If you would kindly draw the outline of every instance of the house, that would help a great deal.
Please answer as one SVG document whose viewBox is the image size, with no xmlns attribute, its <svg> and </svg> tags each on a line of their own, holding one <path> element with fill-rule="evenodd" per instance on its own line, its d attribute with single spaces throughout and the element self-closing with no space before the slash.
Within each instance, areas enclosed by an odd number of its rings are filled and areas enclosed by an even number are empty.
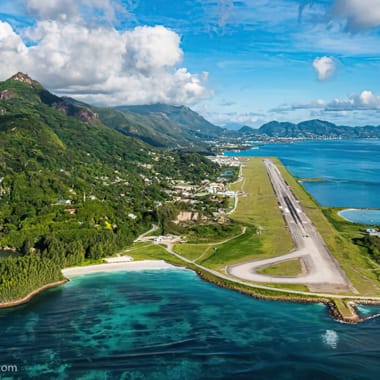
<svg viewBox="0 0 380 380">
<path fill-rule="evenodd" d="M 77 213 L 77 209 L 73 208 L 67 208 L 69 209 L 65 209 L 65 212 L 70 213 L 68 214 L 73 215 Z"/>
<path fill-rule="evenodd" d="M 370 228 L 366 230 L 369 235 L 369 236 L 374 237 L 380 237 L 380 229 L 378 228 Z"/>
<path fill-rule="evenodd" d="M 61 199 L 57 201 L 56 204 L 57 205 L 71 205 L 72 203 L 72 201 L 67 199 Z"/>
</svg>

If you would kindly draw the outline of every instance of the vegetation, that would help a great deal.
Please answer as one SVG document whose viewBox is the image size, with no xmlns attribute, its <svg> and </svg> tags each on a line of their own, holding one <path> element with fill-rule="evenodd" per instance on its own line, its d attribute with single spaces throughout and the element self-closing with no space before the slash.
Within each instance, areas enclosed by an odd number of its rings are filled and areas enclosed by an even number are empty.
<svg viewBox="0 0 380 380">
<path fill-rule="evenodd" d="M 42 259 L 39 255 L 19 258 L 9 258 L 0 260 L 0 301 L 5 302 L 23 298 L 34 290 L 38 289 L 47 284 L 56 282 L 62 280 L 63 277 L 59 267 L 51 261 L 47 259 Z"/>
<path fill-rule="evenodd" d="M 366 249 L 368 253 L 375 262 L 380 265 L 380 240 L 378 237 L 364 236 L 366 237 L 352 239 L 354 240 L 352 241 L 359 246 L 364 248 Z"/>
<path fill-rule="evenodd" d="M 85 260 L 99 260 L 129 246 L 139 234 L 148 229 L 152 222 L 159 224 L 164 230 L 169 216 L 176 214 L 176 205 L 170 204 L 171 198 L 166 191 L 178 180 L 200 183 L 204 179 L 214 180 L 222 169 L 197 153 L 181 153 L 157 151 L 139 140 L 124 135 L 102 124 L 97 114 L 91 107 L 70 99 L 60 98 L 48 92 L 40 84 L 22 74 L 0 83 L 0 92 L 8 94 L 0 100 L 0 247 L 12 247 L 22 256 L 17 260 L 14 268 L 28 266 L 33 257 L 42 269 L 51 264 L 60 268 L 81 263 Z M 33 286 L 57 276 L 36 276 L 37 271 L 33 271 L 25 277 Z M 13 273 L 4 269 L 2 287 L 7 283 L 8 295 Z M 0 259 L 2 267 L 13 265 L 12 261 Z M 20 293 L 15 287 L 14 297 L 18 297 Z"/>
<path fill-rule="evenodd" d="M 216 243 L 238 235 L 241 231 L 241 226 L 236 223 L 224 223 L 226 224 L 210 223 L 205 224 L 203 223 L 197 223 L 189 226 L 186 230 L 186 234 L 187 242 L 191 244 L 200 243 L 205 243 L 209 242 Z"/>
<path fill-rule="evenodd" d="M 303 271 L 301 263 L 299 259 L 295 259 L 293 260 L 289 260 L 277 263 L 277 264 L 260 269 L 258 272 L 259 273 L 267 275 L 287 277 L 293 277 L 301 275 Z"/>
<path fill-rule="evenodd" d="M 252 158 L 244 164 L 243 171 L 244 181 L 234 185 L 234 191 L 239 189 L 247 195 L 239 197 L 238 207 L 231 217 L 234 221 L 244 224 L 256 226 L 261 249 L 258 253 L 261 258 L 272 257 L 289 252 L 293 247 L 293 242 L 289 232 L 284 221 L 275 196 L 272 186 L 261 158 Z"/>
<path fill-rule="evenodd" d="M 132 106 L 117 107 L 116 109 L 98 109 L 101 121 L 106 125 L 119 131 L 129 136 L 136 137 L 156 147 L 168 147 L 181 148 L 186 147 L 190 144 L 195 145 L 197 149 L 206 150 L 207 146 L 203 143 L 202 139 L 213 139 L 220 136 L 224 132 L 223 128 L 218 127 L 210 123 L 198 114 L 187 107 L 181 106 L 174 106 L 162 104 L 153 104 L 155 105 Z"/>
</svg>

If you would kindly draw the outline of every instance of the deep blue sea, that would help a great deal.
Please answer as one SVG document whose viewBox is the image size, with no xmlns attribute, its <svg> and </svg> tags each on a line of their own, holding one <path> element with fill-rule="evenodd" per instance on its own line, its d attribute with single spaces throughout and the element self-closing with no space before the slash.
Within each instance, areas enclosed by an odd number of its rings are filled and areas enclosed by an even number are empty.
<svg viewBox="0 0 380 380">
<path fill-rule="evenodd" d="M 346 325 L 333 321 L 323 305 L 305 305 L 257 300 L 230 290 L 222 289 L 201 280 L 190 270 L 167 270 L 146 272 L 125 272 L 84 276 L 75 279 L 58 289 L 53 289 L 37 297 L 28 305 L 0 312 L 1 333 L 0 338 L 1 365 L 16 365 L 18 370 L 13 377 L 48 379 L 137 379 L 173 380 L 220 379 L 322 379 L 378 379 L 380 371 L 380 319 L 371 320 L 359 325 Z"/>
<path fill-rule="evenodd" d="M 226 155 L 257 156 L 277 156 L 294 176 L 300 178 L 321 178 L 324 182 L 306 182 L 302 184 L 310 192 L 320 205 L 324 206 L 358 208 L 380 208 L 380 140 L 333 140 L 331 141 L 306 141 L 291 143 L 275 143 L 265 144 L 256 150 L 245 151 L 238 153 L 226 153 Z"/>
</svg>

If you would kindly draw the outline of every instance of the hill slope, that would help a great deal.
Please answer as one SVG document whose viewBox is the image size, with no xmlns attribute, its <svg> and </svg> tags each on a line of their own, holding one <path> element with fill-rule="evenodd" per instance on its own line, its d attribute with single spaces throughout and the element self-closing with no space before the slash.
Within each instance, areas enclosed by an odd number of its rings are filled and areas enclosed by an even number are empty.
<svg viewBox="0 0 380 380">
<path fill-rule="evenodd" d="M 214 179 L 219 169 L 209 161 L 197 154 L 179 154 L 156 151 L 141 141 L 131 138 L 103 125 L 99 120 L 96 112 L 88 106 L 55 96 L 24 74 L 19 74 L 0 84 L 0 247 L 13 247 L 28 257 L 35 257 L 28 265 L 36 269 L 27 273 L 38 273 L 37 269 L 51 262 L 51 273 L 60 273 L 54 265 L 61 267 L 79 263 L 85 258 L 95 259 L 110 254 L 132 242 L 135 237 L 153 221 L 158 221 L 160 212 L 156 204 L 169 198 L 164 190 L 169 187 L 169 181 L 179 179 L 199 181 L 209 176 Z M 14 270 L 24 268 L 25 261 L 9 261 L 4 270 L 5 260 L 0 258 L 0 301 L 4 294 L 11 294 L 8 275 Z M 41 275 L 42 284 L 48 277 L 50 282 L 55 275 L 45 277 Z M 40 284 L 29 277 L 27 283 Z M 42 265 L 40 260 L 48 260 Z M 14 268 L 10 272 L 6 268 Z"/>
<path fill-rule="evenodd" d="M 144 141 L 152 145 L 159 147 L 180 147 L 192 145 L 198 145 L 202 146 L 204 141 L 217 138 L 225 132 L 223 128 L 213 125 L 198 114 L 187 107 L 183 106 L 175 106 L 160 104 L 153 105 L 131 106 L 116 107 L 115 109 L 98 109 L 101 121 L 106 125 L 115 129 L 127 135 L 139 138 Z"/>
</svg>

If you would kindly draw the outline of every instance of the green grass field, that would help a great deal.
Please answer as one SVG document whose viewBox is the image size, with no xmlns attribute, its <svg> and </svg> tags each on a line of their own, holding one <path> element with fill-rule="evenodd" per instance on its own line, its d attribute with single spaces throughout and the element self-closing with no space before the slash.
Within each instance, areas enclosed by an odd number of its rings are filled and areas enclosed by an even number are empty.
<svg viewBox="0 0 380 380">
<path fill-rule="evenodd" d="M 175 265 L 183 266 L 184 265 L 183 261 L 169 253 L 164 248 L 159 245 L 154 244 L 150 242 L 145 243 L 134 243 L 133 247 L 129 250 L 125 252 L 126 255 L 130 255 L 135 260 L 164 260 Z"/>
<path fill-rule="evenodd" d="M 269 266 L 257 271 L 259 273 L 268 275 L 288 277 L 294 277 L 302 274 L 303 272 L 301 263 L 299 259 L 295 259 L 293 260 L 289 260 L 275 264 L 276 265 Z"/>
</svg>

